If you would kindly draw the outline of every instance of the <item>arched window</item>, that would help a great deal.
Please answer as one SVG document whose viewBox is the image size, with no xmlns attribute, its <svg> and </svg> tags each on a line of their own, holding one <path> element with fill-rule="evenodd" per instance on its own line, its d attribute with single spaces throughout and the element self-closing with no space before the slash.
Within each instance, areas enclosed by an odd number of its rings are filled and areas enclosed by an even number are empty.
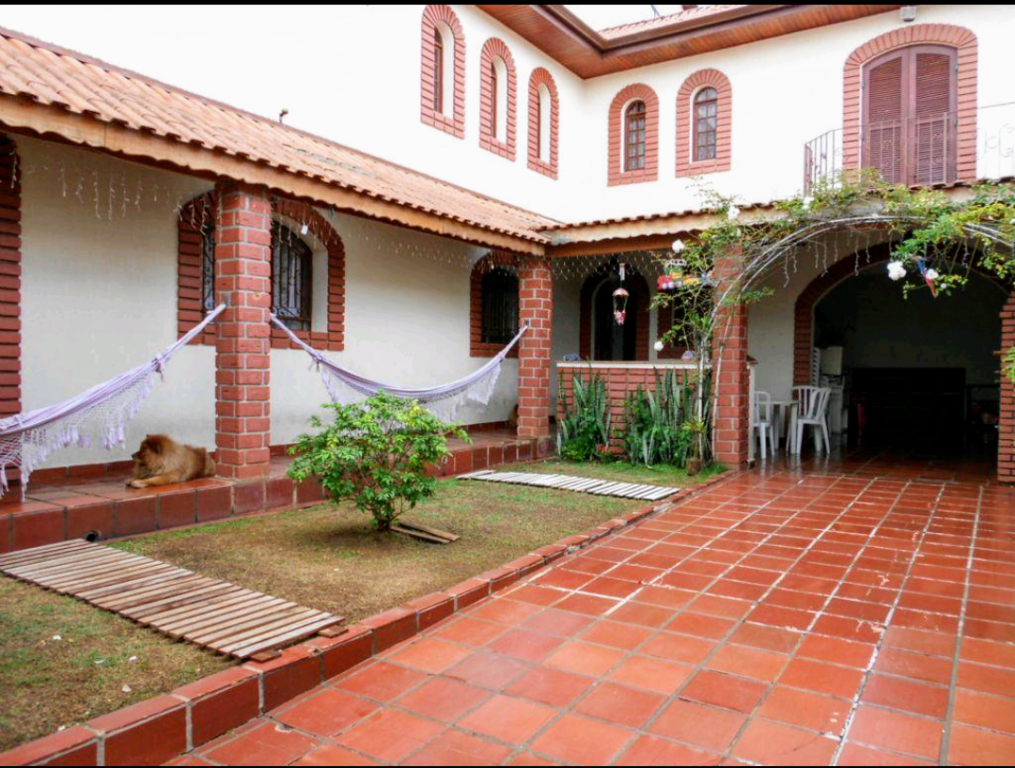
<svg viewBox="0 0 1015 768">
<path fill-rule="evenodd" d="M 436 113 L 444 113 L 444 89 L 445 85 L 444 70 L 444 58 L 445 52 L 444 48 L 443 37 L 439 28 L 434 27 L 434 42 L 433 61 L 432 65 L 434 69 L 433 88 L 433 108 Z"/>
<path fill-rule="evenodd" d="M 200 230 L 201 238 L 202 269 L 201 274 L 202 311 L 205 315 L 216 308 L 215 292 L 215 226 L 214 221 L 206 221 Z"/>
<path fill-rule="evenodd" d="M 313 255 L 309 246 L 287 227 L 275 221 L 272 228 L 271 289 L 272 312 L 292 330 L 311 331 L 313 281 L 312 277 Z"/>
<path fill-rule="evenodd" d="M 717 142 L 717 118 L 718 96 L 716 89 L 711 87 L 702 88 L 695 96 L 694 101 L 693 156 L 695 161 L 713 160 L 716 156 Z"/>
<path fill-rule="evenodd" d="M 480 104 L 480 147 L 514 161 L 516 136 L 515 123 L 516 89 L 516 74 L 514 61 L 511 53 L 504 42 L 496 38 L 491 38 L 485 42 L 481 53 Z"/>
<path fill-rule="evenodd" d="M 518 331 L 519 301 L 519 279 L 512 269 L 498 266 L 492 269 L 483 276 L 482 283 L 483 306 L 481 339 L 483 344 L 505 344 L 511 341 Z"/>
<path fill-rule="evenodd" d="M 464 138 L 465 39 L 461 25 L 452 9 L 445 5 L 427 5 L 424 10 L 422 18 L 421 91 L 421 121 L 460 138 Z"/>
<path fill-rule="evenodd" d="M 658 176 L 659 99 L 652 89 L 642 84 L 632 84 L 618 92 L 611 103 L 609 111 L 609 131 L 608 182 L 609 186 L 655 181 Z"/>
<path fill-rule="evenodd" d="M 731 169 L 732 110 L 732 90 L 728 78 L 718 70 L 706 69 L 694 73 L 685 80 L 678 92 L 676 115 L 676 173 L 678 177 L 726 171 Z"/>
<path fill-rule="evenodd" d="M 557 90 L 552 77 L 548 71 L 538 67 L 530 76 L 528 110 L 529 121 L 528 130 L 528 168 L 557 179 L 558 134 L 559 112 Z"/>
<path fill-rule="evenodd" d="M 625 155 L 624 168 L 625 172 L 644 169 L 646 158 L 646 107 L 644 101 L 636 100 L 629 105 L 625 112 Z"/>
</svg>

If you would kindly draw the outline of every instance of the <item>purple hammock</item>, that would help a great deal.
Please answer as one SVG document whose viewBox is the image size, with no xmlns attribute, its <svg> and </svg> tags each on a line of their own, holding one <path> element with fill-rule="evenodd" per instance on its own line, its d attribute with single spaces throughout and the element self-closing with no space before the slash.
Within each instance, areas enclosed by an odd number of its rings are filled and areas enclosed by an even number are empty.
<svg viewBox="0 0 1015 768">
<path fill-rule="evenodd" d="M 0 420 L 0 498 L 7 490 L 6 467 L 19 465 L 22 493 L 24 499 L 30 476 L 53 452 L 74 444 L 87 448 L 97 442 L 107 450 L 125 443 L 125 426 L 138 412 L 143 402 L 151 390 L 155 374 L 161 374 L 171 357 L 198 335 L 225 310 L 225 305 L 221 304 L 196 327 L 151 360 L 98 385 L 64 402 Z"/>
<path fill-rule="evenodd" d="M 271 321 L 286 334 L 292 342 L 307 352 L 316 365 L 333 402 L 348 404 L 382 391 L 405 399 L 414 399 L 445 420 L 452 420 L 461 406 L 468 402 L 484 405 L 488 404 L 496 385 L 504 360 L 528 329 L 526 325 L 497 355 L 476 371 L 456 381 L 430 388 L 405 388 L 370 380 L 342 368 L 323 354 L 300 339 L 273 314 Z"/>
</svg>

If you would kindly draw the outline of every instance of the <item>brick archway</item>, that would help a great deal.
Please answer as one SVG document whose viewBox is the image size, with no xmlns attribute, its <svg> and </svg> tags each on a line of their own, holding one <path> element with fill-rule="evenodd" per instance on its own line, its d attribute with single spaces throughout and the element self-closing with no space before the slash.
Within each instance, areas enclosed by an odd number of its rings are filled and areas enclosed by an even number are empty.
<svg viewBox="0 0 1015 768">
<path fill-rule="evenodd" d="M 650 313 L 649 308 L 651 296 L 647 282 L 641 274 L 633 273 L 626 276 L 625 285 L 635 303 L 637 311 L 635 335 L 635 360 L 648 362 Z M 596 289 L 611 273 L 610 265 L 603 264 L 584 281 L 580 295 L 579 353 L 582 359 L 591 360 L 593 356 L 592 331 L 593 300 Z"/>
<path fill-rule="evenodd" d="M 839 284 L 855 275 L 857 267 L 857 254 L 851 254 L 832 265 L 816 278 L 801 292 L 796 301 L 794 313 L 794 356 L 793 385 L 806 385 L 810 383 L 810 363 L 814 329 L 814 310 L 819 301 Z M 1000 392 L 998 480 L 1005 483 L 1015 483 L 1015 385 L 1002 374 Z M 988 278 L 1009 295 L 1000 314 L 1001 336 L 1001 349 L 1006 350 L 1015 347 L 1015 293 L 992 276 L 977 269 L 978 274 Z M 866 266 L 888 262 L 890 255 L 890 244 L 886 243 L 870 250 Z"/>
</svg>

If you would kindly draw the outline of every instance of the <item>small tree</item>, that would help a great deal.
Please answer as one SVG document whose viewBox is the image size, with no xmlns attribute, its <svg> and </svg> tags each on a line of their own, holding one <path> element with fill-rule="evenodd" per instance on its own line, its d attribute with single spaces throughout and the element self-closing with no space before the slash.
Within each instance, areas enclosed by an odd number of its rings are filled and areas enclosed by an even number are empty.
<svg viewBox="0 0 1015 768">
<path fill-rule="evenodd" d="M 458 425 L 445 423 L 414 400 L 406 400 L 381 392 L 361 403 L 346 405 L 333 403 L 323 406 L 335 411 L 334 421 L 326 426 L 318 416 L 311 417 L 311 425 L 320 431 L 313 434 L 301 434 L 289 452 L 296 456 L 288 475 L 298 482 L 317 475 L 331 499 L 337 502 L 349 499 L 355 502 L 357 508 L 372 515 L 374 526 L 380 531 L 388 531 L 395 520 L 422 500 L 434 496 L 437 480 L 426 472 L 428 465 L 437 464 L 450 455 L 446 438 L 455 437 L 468 440 L 467 433 Z"/>
</svg>

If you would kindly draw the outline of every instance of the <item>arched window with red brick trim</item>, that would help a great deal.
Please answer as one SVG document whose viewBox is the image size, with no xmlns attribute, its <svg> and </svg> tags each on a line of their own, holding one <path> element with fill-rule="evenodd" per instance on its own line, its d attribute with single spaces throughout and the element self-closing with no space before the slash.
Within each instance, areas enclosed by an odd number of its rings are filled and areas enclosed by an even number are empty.
<svg viewBox="0 0 1015 768">
<path fill-rule="evenodd" d="M 465 128 L 465 36 L 461 25 L 454 11 L 447 5 L 427 5 L 422 16 L 421 41 L 421 121 L 459 138 L 464 138 Z"/>
<path fill-rule="evenodd" d="M 609 109 L 609 143 L 608 182 L 610 186 L 651 181 L 658 179 L 658 160 L 659 112 L 658 98 L 652 89 L 642 83 L 625 87 L 614 98 Z"/>
<path fill-rule="evenodd" d="M 556 84 L 551 74 L 545 68 L 537 68 L 532 72 L 529 82 L 528 115 L 528 168 L 555 179 L 558 173 L 558 163 L 559 99 Z"/>
<path fill-rule="evenodd" d="M 678 177 L 727 171 L 731 169 L 732 142 L 732 90 L 729 80 L 723 73 L 712 68 L 695 72 L 685 80 L 678 92 L 676 110 L 676 173 Z"/>
<path fill-rule="evenodd" d="M 480 147 L 511 160 L 515 160 L 516 144 L 516 100 L 517 80 L 514 59 L 506 44 L 498 38 L 490 38 L 483 46 L 480 59 Z"/>
</svg>

